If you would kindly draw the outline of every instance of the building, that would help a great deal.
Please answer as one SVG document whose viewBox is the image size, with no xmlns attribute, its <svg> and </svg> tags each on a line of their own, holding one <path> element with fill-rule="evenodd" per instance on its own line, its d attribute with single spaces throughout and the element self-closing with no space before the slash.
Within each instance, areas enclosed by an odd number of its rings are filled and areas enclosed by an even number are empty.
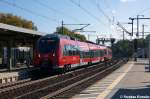
<svg viewBox="0 0 150 99">
<path fill-rule="evenodd" d="M 0 24 L 0 70 L 13 70 L 22 68 L 26 68 L 28 64 L 28 66 L 32 65 L 33 61 L 32 62 L 34 54 L 35 44 L 38 38 L 45 34 L 44 33 L 32 30 L 27 29 L 14 26 L 1 23 Z"/>
</svg>

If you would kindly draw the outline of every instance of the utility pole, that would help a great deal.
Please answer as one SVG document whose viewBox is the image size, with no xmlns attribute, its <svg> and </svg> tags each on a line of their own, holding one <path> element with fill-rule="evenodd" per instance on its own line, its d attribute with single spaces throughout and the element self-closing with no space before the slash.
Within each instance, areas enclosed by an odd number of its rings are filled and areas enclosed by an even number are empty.
<svg viewBox="0 0 150 99">
<path fill-rule="evenodd" d="M 131 18 L 130 16 L 129 20 L 131 20 L 131 23 L 129 22 L 128 24 L 132 24 L 132 28 L 131 37 L 133 36 L 133 30 L 134 18 Z"/>
<path fill-rule="evenodd" d="M 62 35 L 63 33 L 63 27 L 64 23 L 62 19 L 62 21 Z"/>
<path fill-rule="evenodd" d="M 139 19 L 150 19 L 150 18 L 143 18 L 139 18 L 139 16 L 143 16 L 144 17 L 144 15 L 137 15 L 137 18 L 131 18 L 131 17 L 128 19 L 132 20 L 132 24 L 131 22 L 132 26 L 132 34 L 133 32 L 133 20 L 136 19 L 137 21 L 137 30 L 136 37 L 139 38 Z"/>
<path fill-rule="evenodd" d="M 132 39 L 133 33 L 134 31 L 133 26 L 134 22 L 134 18 L 129 17 L 131 18 L 128 19 L 132 21 L 127 24 L 132 24 L 132 28 L 131 37 L 131 41 Z M 135 46 L 134 45 L 134 42 L 132 46 L 133 50 L 132 54 L 133 52 L 134 54 L 135 49 L 134 51 L 135 47 L 134 49 Z M 136 58 L 133 59 L 136 60 Z"/>
<path fill-rule="evenodd" d="M 136 35 L 138 40 L 139 36 L 139 18 L 140 20 L 139 16 L 143 16 L 144 18 L 144 15 L 137 15 L 137 34 Z"/>
<path fill-rule="evenodd" d="M 142 37 L 144 40 L 145 32 L 145 26 L 149 26 L 148 25 L 144 25 L 143 23 L 142 28 Z"/>
<path fill-rule="evenodd" d="M 139 16 L 143 16 L 144 17 L 144 15 L 137 15 L 137 18 L 129 18 L 131 20 L 137 19 L 137 33 L 136 33 L 136 39 L 134 40 L 134 50 L 135 50 L 135 61 L 137 61 L 137 48 L 138 46 L 137 46 L 138 44 L 137 43 L 138 43 L 138 40 L 137 40 L 139 38 L 139 19 L 147 19 L 147 18 L 139 18 Z M 133 29 L 133 21 L 132 21 L 132 29 Z M 133 30 L 132 30 L 132 34 L 133 34 Z M 148 18 L 149 19 L 149 18 Z"/>
<path fill-rule="evenodd" d="M 136 36 L 138 40 L 139 37 L 139 15 L 137 15 L 137 31 Z"/>
<path fill-rule="evenodd" d="M 133 23 L 134 25 L 133 20 L 135 19 L 131 19 L 132 21 L 132 32 L 131 36 L 133 36 Z"/>
<path fill-rule="evenodd" d="M 137 15 L 137 18 L 131 18 L 131 17 L 128 19 L 132 20 L 132 24 L 133 22 L 133 20 L 137 20 L 137 32 L 136 37 L 139 37 L 139 19 L 147 20 L 150 20 L 150 18 L 145 18 L 144 15 Z M 143 16 L 143 18 L 140 17 L 140 19 L 139 16 Z M 133 29 L 133 25 L 132 28 Z M 130 22 L 130 24 L 131 24 L 131 23 Z M 132 30 L 132 31 L 133 31 L 134 30 Z"/>
<path fill-rule="evenodd" d="M 143 23 L 142 28 L 142 37 L 144 40 L 144 27 L 145 25 Z"/>
<path fill-rule="evenodd" d="M 123 42 L 125 38 L 125 32 L 124 34 L 125 31 L 123 29 Z"/>
</svg>

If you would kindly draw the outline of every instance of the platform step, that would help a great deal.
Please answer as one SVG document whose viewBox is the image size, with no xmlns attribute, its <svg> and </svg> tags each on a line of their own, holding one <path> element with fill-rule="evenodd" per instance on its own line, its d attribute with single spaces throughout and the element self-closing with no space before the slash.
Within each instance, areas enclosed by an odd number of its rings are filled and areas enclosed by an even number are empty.
<svg viewBox="0 0 150 99">
<path fill-rule="evenodd" d="M 14 72 L 15 73 L 0 73 L 0 84 L 9 83 L 17 81 L 19 76 L 18 77 L 18 73 Z"/>
</svg>

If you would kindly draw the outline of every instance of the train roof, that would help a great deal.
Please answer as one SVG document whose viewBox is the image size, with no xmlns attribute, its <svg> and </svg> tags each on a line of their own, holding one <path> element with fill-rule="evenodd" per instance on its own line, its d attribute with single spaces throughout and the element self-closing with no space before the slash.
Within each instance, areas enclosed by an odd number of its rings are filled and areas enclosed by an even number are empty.
<svg viewBox="0 0 150 99">
<path fill-rule="evenodd" d="M 89 41 L 85 41 L 85 42 L 77 40 L 68 36 L 55 33 L 52 34 L 48 34 L 40 38 L 50 38 L 54 37 L 58 39 L 64 39 L 71 40 L 75 40 L 79 42 L 80 43 L 85 43 L 90 44 L 96 46 L 96 45 L 103 49 L 109 48 L 103 45 L 97 44 L 93 42 Z"/>
<path fill-rule="evenodd" d="M 51 34 L 48 34 L 42 37 L 45 38 L 49 38 L 54 37 L 59 39 L 63 39 L 74 40 L 78 40 L 72 37 L 66 36 L 68 35 L 63 35 L 55 33 Z"/>
</svg>

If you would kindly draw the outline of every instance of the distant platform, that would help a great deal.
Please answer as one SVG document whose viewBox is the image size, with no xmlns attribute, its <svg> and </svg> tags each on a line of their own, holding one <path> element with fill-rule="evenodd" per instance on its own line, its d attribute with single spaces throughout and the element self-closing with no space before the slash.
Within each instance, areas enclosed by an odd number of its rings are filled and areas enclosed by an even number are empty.
<svg viewBox="0 0 150 99">
<path fill-rule="evenodd" d="M 1 72 L 0 73 L 0 84 L 9 83 L 17 81 L 23 79 L 29 78 L 30 74 L 31 71 L 35 69 L 36 68 L 20 68 L 22 69 L 18 68 L 20 69 L 15 69 L 11 71 L 6 70 L 5 72 L 5 70 Z"/>
<path fill-rule="evenodd" d="M 10 72 L 6 72 L 4 73 L 0 73 L 0 84 L 9 83 L 17 81 L 19 76 L 18 72 L 12 72 L 8 73 Z"/>
<path fill-rule="evenodd" d="M 150 99 L 150 72 L 146 72 L 145 70 L 145 66 L 148 65 L 148 60 L 146 59 L 137 59 L 137 62 L 133 61 L 130 61 L 126 64 L 120 68 L 115 71 L 111 74 L 101 80 L 97 82 L 93 85 L 87 88 L 78 94 L 72 97 L 71 99 L 133 99 Z"/>
</svg>

